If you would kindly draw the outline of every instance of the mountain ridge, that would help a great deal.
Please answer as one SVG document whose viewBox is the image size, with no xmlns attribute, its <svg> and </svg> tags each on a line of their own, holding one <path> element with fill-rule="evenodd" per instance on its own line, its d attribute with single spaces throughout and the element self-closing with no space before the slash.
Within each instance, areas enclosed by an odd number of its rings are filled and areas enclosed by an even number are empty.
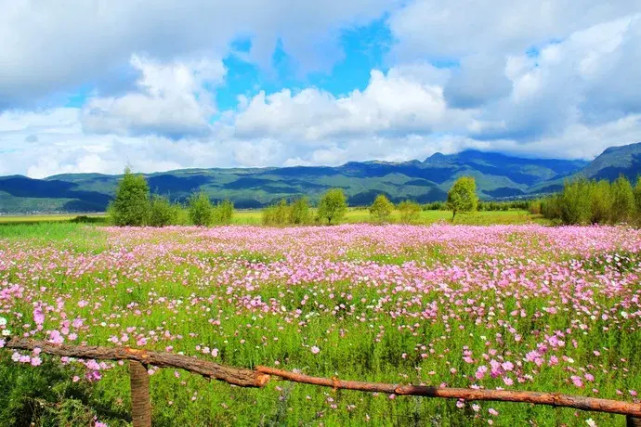
<svg viewBox="0 0 641 427">
<path fill-rule="evenodd" d="M 641 142 L 607 149 L 592 161 L 518 157 L 504 153 L 468 150 L 453 154 L 435 153 L 425 159 L 400 162 L 377 161 L 349 162 L 339 166 L 303 166 L 248 168 L 191 168 L 144 174 L 152 192 L 168 195 L 173 201 L 184 202 L 193 191 L 203 190 L 214 200 L 229 198 L 240 208 L 259 208 L 285 198 L 308 196 L 314 203 L 328 188 L 339 187 L 345 189 L 350 205 L 367 205 L 380 193 L 385 194 L 394 202 L 410 199 L 423 203 L 444 199 L 451 184 L 460 176 L 469 175 L 475 177 L 480 197 L 487 200 L 526 197 L 558 190 L 565 180 L 578 176 L 593 178 L 615 179 L 621 173 L 633 179 L 641 172 Z M 0 177 L 0 213 L 103 211 L 111 199 L 121 176 L 96 173 L 55 174 L 40 180 L 17 175 Z"/>
</svg>

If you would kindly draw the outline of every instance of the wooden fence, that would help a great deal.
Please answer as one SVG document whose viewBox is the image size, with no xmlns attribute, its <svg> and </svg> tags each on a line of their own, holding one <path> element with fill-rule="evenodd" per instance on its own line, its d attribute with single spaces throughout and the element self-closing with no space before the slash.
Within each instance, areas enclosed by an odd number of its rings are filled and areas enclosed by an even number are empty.
<svg viewBox="0 0 641 427">
<path fill-rule="evenodd" d="M 144 427 L 151 426 L 151 403 L 149 393 L 149 377 L 146 366 L 169 367 L 181 369 L 240 387 L 263 387 L 273 375 L 287 381 L 348 390 L 452 399 L 462 399 L 466 401 L 495 401 L 527 403 L 625 415 L 627 426 L 641 427 L 641 404 L 614 400 L 550 393 L 522 391 L 488 390 L 391 384 L 341 380 L 336 378 L 328 378 L 314 377 L 269 367 L 259 366 L 252 370 L 227 366 L 187 356 L 129 348 L 114 348 L 91 346 L 56 345 L 43 341 L 15 337 L 8 340 L 5 345 L 5 349 L 26 350 L 39 349 L 46 354 L 84 359 L 107 360 L 129 360 L 132 404 L 132 419 L 134 427 Z"/>
</svg>

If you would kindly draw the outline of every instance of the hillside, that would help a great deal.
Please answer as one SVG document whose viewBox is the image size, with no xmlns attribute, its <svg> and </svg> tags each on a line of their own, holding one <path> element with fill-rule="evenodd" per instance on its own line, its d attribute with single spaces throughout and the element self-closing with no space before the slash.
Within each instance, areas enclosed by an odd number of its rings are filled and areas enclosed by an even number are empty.
<svg viewBox="0 0 641 427">
<path fill-rule="evenodd" d="M 336 167 L 238 168 L 186 169 L 145 175 L 153 192 L 168 195 L 172 200 L 183 202 L 196 190 L 205 190 L 213 200 L 230 198 L 238 208 L 257 208 L 273 203 L 279 199 L 307 195 L 314 201 L 326 190 L 333 187 L 344 187 L 350 205 L 367 205 L 378 193 L 385 193 L 394 203 L 409 198 L 422 203 L 444 199 L 451 184 L 463 174 L 475 177 L 481 199 L 496 199 L 525 196 L 558 190 L 564 179 L 581 174 L 589 177 L 613 179 L 622 173 L 631 178 L 641 172 L 641 143 L 606 149 L 593 162 L 574 160 L 521 158 L 504 154 L 471 150 L 449 155 L 437 153 L 422 161 L 416 160 L 405 162 L 352 162 Z M 119 176 L 96 174 L 63 174 L 40 180 L 19 176 L 0 177 L 0 213 L 101 211 L 105 209 L 115 190 Z"/>
</svg>

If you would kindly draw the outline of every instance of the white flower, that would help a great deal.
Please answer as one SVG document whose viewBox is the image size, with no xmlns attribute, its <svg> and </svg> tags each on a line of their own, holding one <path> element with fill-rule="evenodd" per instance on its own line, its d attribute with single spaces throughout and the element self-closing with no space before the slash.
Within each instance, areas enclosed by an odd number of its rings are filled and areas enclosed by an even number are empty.
<svg viewBox="0 0 641 427">
<path fill-rule="evenodd" d="M 0 317 L 0 326 L 4 326 L 8 323 L 7 322 L 6 318 L 2 317 Z"/>
<path fill-rule="evenodd" d="M 586 424 L 587 423 L 589 427 L 597 427 L 597 424 L 593 419 L 589 418 L 586 420 Z"/>
<path fill-rule="evenodd" d="M 11 335 L 11 331 L 6 329 L 5 329 L 3 330 L 2 331 L 2 336 L 7 337 Z"/>
<path fill-rule="evenodd" d="M 624 319 L 628 319 L 629 315 L 626 311 L 621 311 L 621 315 Z M 1 317 L 0 320 L 2 319 Z"/>
</svg>

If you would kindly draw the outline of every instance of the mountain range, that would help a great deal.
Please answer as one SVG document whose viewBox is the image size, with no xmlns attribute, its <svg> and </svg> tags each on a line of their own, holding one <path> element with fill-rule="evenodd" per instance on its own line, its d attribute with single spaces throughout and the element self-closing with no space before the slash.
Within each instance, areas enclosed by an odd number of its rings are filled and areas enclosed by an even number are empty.
<svg viewBox="0 0 641 427">
<path fill-rule="evenodd" d="M 384 193 L 394 202 L 409 199 L 422 203 L 446 199 L 446 192 L 458 177 L 465 175 L 475 177 L 480 198 L 488 200 L 531 197 L 560 190 L 565 180 L 578 176 L 611 180 L 623 174 L 633 181 L 641 172 L 641 142 L 607 149 L 592 161 L 553 159 L 522 158 L 499 153 L 470 150 L 448 155 L 437 153 L 422 161 L 394 162 L 369 161 L 365 162 L 351 162 L 335 167 L 293 167 L 186 169 L 145 175 L 152 192 L 169 196 L 173 201 L 185 202 L 192 192 L 203 190 L 214 200 L 231 199 L 237 208 L 258 208 L 274 203 L 283 198 L 291 199 L 306 194 L 314 203 L 328 188 L 339 187 L 344 189 L 350 205 L 369 205 L 378 194 Z M 85 212 L 104 211 L 112 198 L 121 175 L 87 174 L 59 174 L 40 180 L 18 175 L 0 177 L 0 213 L 59 212 Z"/>
</svg>

